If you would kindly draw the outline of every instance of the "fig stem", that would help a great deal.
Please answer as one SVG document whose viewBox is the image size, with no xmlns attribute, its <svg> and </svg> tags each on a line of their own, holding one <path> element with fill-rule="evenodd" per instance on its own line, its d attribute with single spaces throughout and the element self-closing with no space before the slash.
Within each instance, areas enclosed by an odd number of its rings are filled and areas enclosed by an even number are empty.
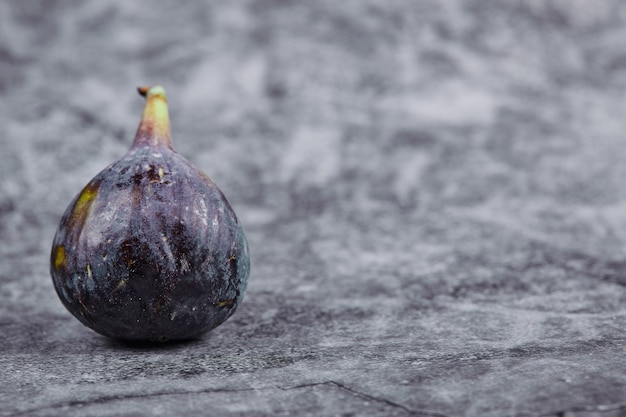
<svg viewBox="0 0 626 417">
<path fill-rule="evenodd" d="M 140 146 L 165 146 L 173 150 L 171 139 L 171 132 L 166 93 L 163 87 L 159 86 L 145 86 L 136 88 L 141 96 L 147 97 L 142 117 L 133 143 L 133 147 Z"/>
<path fill-rule="evenodd" d="M 146 97 L 147 94 L 150 88 L 149 86 L 142 86 L 137 88 L 138 92 L 141 96 Z"/>
</svg>

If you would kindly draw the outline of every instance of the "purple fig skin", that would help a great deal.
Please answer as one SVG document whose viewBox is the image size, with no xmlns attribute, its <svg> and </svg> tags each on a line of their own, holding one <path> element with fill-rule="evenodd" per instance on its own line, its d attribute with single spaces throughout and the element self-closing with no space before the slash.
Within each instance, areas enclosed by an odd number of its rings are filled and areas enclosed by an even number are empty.
<svg viewBox="0 0 626 417">
<path fill-rule="evenodd" d="M 70 204 L 62 218 L 53 242 L 51 257 L 51 274 L 55 289 L 66 308 L 81 322 L 102 335 L 119 339 L 141 341 L 183 340 L 196 338 L 221 324 L 234 313 L 244 296 L 250 269 L 248 246 L 243 229 L 230 205 L 215 183 L 205 174 L 173 150 L 170 142 L 141 140 L 141 125 L 135 142 L 127 154 L 95 176 Z"/>
</svg>

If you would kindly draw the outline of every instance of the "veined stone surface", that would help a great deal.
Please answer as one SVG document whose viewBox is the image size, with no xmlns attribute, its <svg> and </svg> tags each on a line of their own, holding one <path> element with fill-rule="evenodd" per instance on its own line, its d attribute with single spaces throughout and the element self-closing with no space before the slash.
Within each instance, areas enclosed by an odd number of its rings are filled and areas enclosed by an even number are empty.
<svg viewBox="0 0 626 417">
<path fill-rule="evenodd" d="M 618 1 L 348 1 L 245 1 L 85 2 L 9 1 L 0 3 L 0 253 L 0 416 L 218 415 L 223 416 L 519 416 L 616 417 L 626 415 L 626 75 L 626 5 Z M 214 178 L 234 206 L 248 237 L 253 266 L 246 297 L 234 316 L 200 340 L 175 346 L 123 345 L 98 336 L 67 313 L 52 288 L 48 263 L 53 234 L 66 205 L 90 178 L 125 152 L 132 140 L 143 104 L 133 88 L 157 83 L 167 88 L 176 150 Z"/>
</svg>

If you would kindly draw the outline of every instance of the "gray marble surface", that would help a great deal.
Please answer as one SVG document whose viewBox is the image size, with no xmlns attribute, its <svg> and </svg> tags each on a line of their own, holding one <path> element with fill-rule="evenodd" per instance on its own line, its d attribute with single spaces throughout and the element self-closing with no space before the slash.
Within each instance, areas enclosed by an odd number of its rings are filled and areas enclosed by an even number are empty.
<svg viewBox="0 0 626 417">
<path fill-rule="evenodd" d="M 620 1 L 563 0 L 331 1 L 116 1 L 15 1 L 0 3 L 0 416 L 275 416 L 479 416 L 614 417 L 626 415 L 626 164 L 626 6 Z M 134 87 L 159 83 L 168 89 L 175 147 L 219 183 L 244 224 L 252 254 L 252 272 L 246 298 L 233 318 L 198 341 L 166 346 L 128 345 L 106 339 L 85 328 L 64 309 L 53 290 L 47 266 L 52 237 L 64 208 L 85 183 L 129 148 L 144 104 Z"/>
</svg>

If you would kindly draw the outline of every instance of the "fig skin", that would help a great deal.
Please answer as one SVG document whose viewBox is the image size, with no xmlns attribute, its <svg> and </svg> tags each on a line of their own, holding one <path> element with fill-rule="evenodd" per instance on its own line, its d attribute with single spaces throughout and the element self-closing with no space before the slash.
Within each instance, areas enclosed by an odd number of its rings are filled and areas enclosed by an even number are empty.
<svg viewBox="0 0 626 417">
<path fill-rule="evenodd" d="M 209 177 L 176 152 L 171 145 L 165 91 L 159 86 L 139 88 L 140 93 L 147 97 L 146 106 L 134 143 L 126 155 L 96 175 L 72 201 L 63 216 L 53 242 L 51 257 L 51 274 L 55 289 L 66 308 L 84 324 L 102 335 L 118 339 L 142 341 L 157 341 L 193 339 L 218 326 L 234 313 L 244 296 L 250 269 L 247 239 L 236 215 L 222 192 Z"/>
</svg>

